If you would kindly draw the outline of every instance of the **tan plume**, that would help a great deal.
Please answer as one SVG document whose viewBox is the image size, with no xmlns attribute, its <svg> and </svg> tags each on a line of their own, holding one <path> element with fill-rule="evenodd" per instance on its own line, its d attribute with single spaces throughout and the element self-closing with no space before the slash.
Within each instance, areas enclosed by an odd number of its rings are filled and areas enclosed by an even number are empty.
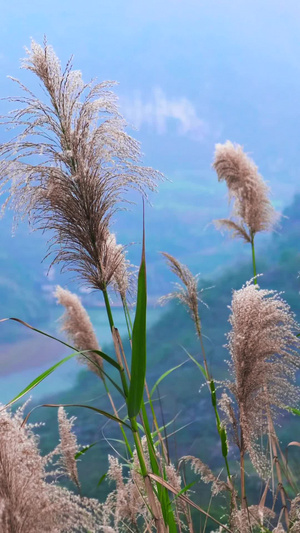
<svg viewBox="0 0 300 533">
<path fill-rule="evenodd" d="M 65 312 L 61 319 L 62 327 L 62 331 L 65 331 L 70 341 L 78 351 L 89 350 L 89 352 L 84 355 L 80 355 L 79 359 L 82 363 L 87 364 L 90 369 L 91 370 L 102 378 L 103 376 L 102 370 L 103 360 L 94 350 L 100 350 L 98 342 L 90 319 L 78 296 L 69 291 L 59 286 L 58 285 L 54 294 L 60 304 L 65 308 Z"/>
<path fill-rule="evenodd" d="M 21 131 L 16 137 L 0 146 L 0 193 L 7 193 L 7 202 L 11 201 L 17 212 L 23 215 L 28 214 L 37 228 L 53 231 L 49 252 L 54 254 L 53 263 L 61 262 L 64 268 L 73 271 L 91 287 L 104 290 L 111 280 L 113 272 L 104 273 L 107 250 L 106 238 L 112 216 L 125 205 L 127 191 L 134 188 L 146 197 L 147 190 L 155 190 L 162 174 L 140 164 L 140 144 L 125 132 L 125 122 L 118 111 L 117 100 L 111 89 L 113 82 L 84 83 L 80 72 L 73 70 L 71 60 L 63 71 L 58 58 L 46 41 L 42 46 L 33 41 L 22 66 L 36 75 L 45 90 L 46 98 L 43 102 L 18 80 L 14 80 L 23 92 L 23 96 L 7 98 L 17 104 L 17 109 L 3 119 L 4 123 Z"/>
<path fill-rule="evenodd" d="M 219 227 L 223 226 L 227 229 L 233 232 L 233 236 L 242 237 L 245 241 L 250 242 L 254 234 L 261 231 L 267 231 L 271 230 L 278 219 L 278 215 L 275 211 L 269 199 L 269 188 L 259 173 L 255 163 L 249 158 L 240 145 L 228 141 L 224 144 L 217 144 L 213 166 L 217 173 L 219 181 L 225 181 L 227 185 L 230 199 L 234 201 L 233 215 L 237 220 L 226 219 L 222 219 L 216 222 Z"/>
</svg>

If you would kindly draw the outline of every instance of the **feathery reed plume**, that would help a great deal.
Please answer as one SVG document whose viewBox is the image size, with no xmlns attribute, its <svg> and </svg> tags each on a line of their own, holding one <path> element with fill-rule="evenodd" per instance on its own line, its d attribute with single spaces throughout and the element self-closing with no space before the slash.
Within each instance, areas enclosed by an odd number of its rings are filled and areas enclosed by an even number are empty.
<svg viewBox="0 0 300 533">
<path fill-rule="evenodd" d="M 163 257 L 164 256 L 171 271 L 180 279 L 184 286 L 178 283 L 174 284 L 176 290 L 160 298 L 159 303 L 163 304 L 173 299 L 177 299 L 184 304 L 189 311 L 195 325 L 198 336 L 201 330 L 201 325 L 198 307 L 198 302 L 200 302 L 207 307 L 207 303 L 206 305 L 198 295 L 204 291 L 204 289 L 198 290 L 198 282 L 200 274 L 193 276 L 187 266 L 181 263 L 174 257 L 166 252 L 162 252 Z"/>
<path fill-rule="evenodd" d="M 207 484 L 212 483 L 211 491 L 213 496 L 217 495 L 224 490 L 230 490 L 230 487 L 224 482 L 219 480 L 213 473 L 209 467 L 198 458 L 191 456 L 183 456 L 179 462 L 179 468 L 182 462 L 190 462 L 192 470 L 201 477 L 202 481 Z"/>
<path fill-rule="evenodd" d="M 115 482 L 116 488 L 111 491 L 103 506 L 103 526 L 110 525 L 114 527 L 114 531 L 124 532 L 129 530 L 140 531 L 139 526 L 141 518 L 144 524 L 144 531 L 153 531 L 155 527 L 155 523 L 151 513 L 148 499 L 143 480 L 140 471 L 140 467 L 136 451 L 135 449 L 132 462 L 128 464 L 129 469 L 128 478 L 123 474 L 123 468 L 118 459 L 110 455 L 108 457 L 109 462 L 108 477 L 110 481 Z M 168 481 L 179 493 L 182 488 L 182 480 L 172 463 L 164 466 Z M 142 438 L 142 446 L 147 457 L 147 468 L 150 468 L 150 460 L 145 438 Z M 186 513 L 186 505 L 178 499 L 176 502 L 178 513 Z M 180 520 L 179 515 L 177 515 L 177 520 Z"/>
<path fill-rule="evenodd" d="M 135 279 L 135 272 L 131 270 L 133 266 L 126 257 L 126 251 L 124 246 L 117 243 L 115 234 L 108 232 L 106 240 L 107 252 L 107 265 L 113 274 L 110 277 L 112 287 L 116 293 L 120 294 L 122 301 L 125 301 L 127 297 L 134 293 L 133 283 Z"/>
<path fill-rule="evenodd" d="M 66 332 L 69 339 L 76 349 L 80 351 L 85 350 L 91 350 L 86 354 L 88 359 L 81 355 L 78 358 L 82 363 L 87 364 L 92 371 L 102 378 L 103 376 L 102 372 L 103 362 L 102 358 L 92 350 L 100 350 L 100 348 L 91 321 L 78 296 L 69 291 L 59 286 L 57 286 L 54 294 L 60 304 L 65 308 L 65 312 L 61 318 L 62 324 L 62 331 Z"/>
<path fill-rule="evenodd" d="M 248 533 L 259 527 L 260 531 L 265 531 L 264 525 L 270 526 L 270 520 L 275 517 L 275 513 L 269 508 L 257 505 L 252 505 L 246 509 L 236 510 L 232 513 L 231 518 L 230 526 L 233 533 Z"/>
<path fill-rule="evenodd" d="M 0 527 L 1 533 L 29 533 L 52 532 L 62 533 L 66 531 L 71 532 L 84 532 L 101 530 L 102 518 L 102 510 L 98 501 L 86 498 L 82 498 L 59 486 L 56 481 L 62 472 L 53 465 L 53 457 L 59 453 L 59 449 L 55 449 L 47 455 L 42 457 L 39 452 L 38 445 L 38 437 L 33 433 L 34 424 L 22 425 L 24 406 L 13 415 L 7 410 L 1 409 L 0 416 Z M 45 481 L 53 478 L 51 484 Z M 52 472 L 48 471 L 52 465 Z"/>
<path fill-rule="evenodd" d="M 237 222 L 230 219 L 221 219 L 216 221 L 217 226 L 222 226 L 231 231 L 234 237 L 241 237 L 247 242 L 251 242 L 254 235 L 258 232 L 271 230 L 278 218 L 278 215 L 272 206 L 268 197 L 269 189 L 263 179 L 259 174 L 256 166 L 252 160 L 245 154 L 241 146 L 228 141 L 224 144 L 217 144 L 213 166 L 217 173 L 219 181 L 225 180 L 229 191 L 229 198 L 234 200 L 234 204 L 233 215 L 237 218 Z"/>
<path fill-rule="evenodd" d="M 233 442 L 239 447 L 239 433 L 238 422 L 236 414 L 234 410 L 233 400 L 224 392 L 223 392 L 218 402 L 220 408 L 223 412 L 225 416 L 223 423 L 223 426 L 226 427 L 227 434 L 230 434 Z"/>
<path fill-rule="evenodd" d="M 78 453 L 79 449 L 76 436 L 72 430 L 76 417 L 72 417 L 68 418 L 65 411 L 63 407 L 59 407 L 58 412 L 58 420 L 60 440 L 60 447 L 62 464 L 64 467 L 67 474 L 76 486 L 80 489 L 80 484 L 78 476 L 77 464 L 76 462 L 75 455 Z"/>
<path fill-rule="evenodd" d="M 285 531 L 281 523 L 279 523 L 272 531 L 272 533 L 285 533 Z M 293 529 L 294 528 L 290 529 L 290 533 L 298 533 L 299 530 Z"/>
<path fill-rule="evenodd" d="M 228 347 L 232 360 L 230 364 L 235 382 L 228 385 L 237 402 L 240 431 L 240 450 L 242 454 L 248 451 L 251 461 L 258 472 L 263 476 L 268 476 L 267 462 L 263 450 L 258 443 L 259 435 L 268 434 L 269 429 L 269 418 L 275 421 L 279 409 L 283 409 L 288 405 L 297 405 L 299 398 L 299 389 L 295 384 L 295 377 L 296 371 L 299 366 L 299 355 L 297 351 L 300 341 L 294 332 L 299 331 L 299 327 L 289 306 L 276 291 L 261 289 L 250 281 L 239 290 L 233 292 L 229 322 L 232 328 L 228 336 Z"/>
<path fill-rule="evenodd" d="M 27 57 L 23 62 L 23 68 L 31 71 L 40 79 L 49 101 L 44 103 L 19 81 L 14 80 L 26 95 L 7 99 L 19 103 L 19 108 L 6 117 L 5 123 L 22 130 L 12 141 L 0 145 L 0 193 L 8 193 L 5 204 L 11 201 L 18 212 L 24 215 L 28 214 L 38 228 L 55 232 L 49 248 L 54 255 L 53 263 L 62 262 L 63 267 L 73 271 L 90 286 L 104 290 L 111 279 L 113 272 L 111 263 L 108 272 L 105 264 L 107 251 L 106 236 L 112 215 L 119 209 L 118 203 L 126 201 L 125 196 L 129 189 L 135 189 L 145 195 L 147 189 L 156 190 L 157 181 L 163 177 L 158 171 L 140 165 L 140 145 L 124 131 L 125 123 L 118 111 L 114 94 L 108 89 L 114 84 L 108 81 L 101 83 L 84 83 L 80 72 L 72 70 L 71 60 L 62 72 L 59 60 L 50 45 L 41 46 L 32 40 L 31 50 L 27 50 Z"/>
<path fill-rule="evenodd" d="M 290 512 L 290 527 L 289 531 L 292 533 L 299 533 L 300 529 L 300 494 L 296 494 L 298 495 L 291 501 Z"/>
</svg>

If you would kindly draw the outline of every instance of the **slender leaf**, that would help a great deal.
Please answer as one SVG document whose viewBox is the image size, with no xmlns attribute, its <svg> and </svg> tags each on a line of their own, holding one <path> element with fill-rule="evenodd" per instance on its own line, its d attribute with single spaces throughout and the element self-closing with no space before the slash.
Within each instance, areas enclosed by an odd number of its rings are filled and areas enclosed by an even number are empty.
<svg viewBox="0 0 300 533">
<path fill-rule="evenodd" d="M 86 408 L 95 411 L 95 412 L 104 416 L 121 424 L 132 430 L 131 426 L 125 422 L 121 419 L 103 410 L 96 408 L 92 406 L 81 404 L 45 404 L 42 406 L 49 407 L 61 407 L 59 406 L 66 407 L 77 407 Z"/>
<path fill-rule="evenodd" d="M 155 383 L 150 393 L 150 397 L 151 399 L 156 389 L 163 379 L 164 379 L 171 373 L 179 368 L 184 364 L 188 361 L 187 360 L 172 368 L 167 371 L 162 375 L 161 375 Z"/>
<path fill-rule="evenodd" d="M 200 370 L 204 377 L 207 382 L 209 379 L 205 369 L 188 351 L 182 346 L 181 346 L 182 348 L 188 356 L 197 366 Z"/>
<path fill-rule="evenodd" d="M 147 298 L 146 275 L 145 246 L 144 212 L 143 214 L 143 242 L 141 263 L 139 272 L 138 281 L 137 303 L 132 335 L 132 349 L 131 372 L 131 378 L 127 404 L 129 417 L 133 418 L 137 416 L 140 410 L 143 398 L 146 372 L 146 318 Z"/>
<path fill-rule="evenodd" d="M 71 345 L 47 333 L 32 326 L 18 318 L 10 317 L 11 318 L 6 318 L 0 319 L 0 322 L 3 322 L 9 320 L 15 321 L 34 331 L 38 333 L 54 340 L 62 344 L 75 351 L 76 349 Z M 110 364 L 120 371 L 120 365 L 109 356 L 103 352 L 99 350 L 93 350 L 93 352 L 100 356 Z M 77 350 L 77 354 L 79 354 L 84 353 L 81 351 Z M 90 350 L 85 350 L 88 351 L 92 351 Z"/>
<path fill-rule="evenodd" d="M 174 499 L 173 501 L 177 498 L 182 494 L 183 494 L 189 490 L 192 486 L 196 484 L 197 481 L 195 480 L 184 487 L 176 494 L 174 495 Z M 171 505 L 174 502 L 170 502 Z"/>
<path fill-rule="evenodd" d="M 86 349 L 82 351 L 76 351 L 62 359 L 57 363 L 45 371 L 36 378 L 16 396 L 6 404 L 6 407 L 13 404 L 20 399 L 26 394 L 32 390 L 51 374 L 60 366 L 72 358 L 77 356 L 81 354 L 85 356 Z M 105 373 L 107 377 L 121 394 L 123 395 L 123 393 L 118 385 Z"/>
<path fill-rule="evenodd" d="M 75 407 L 86 408 L 94 411 L 104 416 L 121 424 L 122 424 L 131 430 L 132 429 L 130 425 L 126 423 L 119 418 L 105 411 L 99 409 L 92 406 L 81 404 L 43 404 L 33 408 L 27 415 L 24 420 L 22 424 L 26 424 L 32 412 L 39 407 L 55 407 L 53 408 L 62 407 Z"/>
<path fill-rule="evenodd" d="M 82 450 L 75 454 L 74 459 L 76 460 L 81 456 L 86 453 L 86 452 L 97 444 L 97 442 L 93 443 L 84 447 Z"/>
<path fill-rule="evenodd" d="M 36 378 L 24 389 L 16 396 L 10 401 L 6 404 L 6 407 L 13 404 L 30 391 L 38 385 L 60 366 L 65 362 L 74 357 L 78 355 L 78 352 L 75 352 L 64 358 L 54 365 L 47 370 L 45 371 Z"/>
<path fill-rule="evenodd" d="M 101 484 L 106 478 L 107 477 L 107 473 L 106 473 L 102 475 L 97 485 L 98 488 Z"/>
<path fill-rule="evenodd" d="M 173 419 L 169 421 L 169 422 L 158 428 L 159 429 L 152 432 L 152 436 L 153 438 L 157 436 L 159 434 L 157 433 L 162 433 L 168 426 L 172 425 L 174 421 L 175 421 L 178 416 L 180 412 L 178 412 Z"/>
<path fill-rule="evenodd" d="M 300 410 L 295 408 L 290 407 L 286 407 L 286 411 L 287 410 L 292 413 L 298 416 L 300 416 Z"/>
</svg>

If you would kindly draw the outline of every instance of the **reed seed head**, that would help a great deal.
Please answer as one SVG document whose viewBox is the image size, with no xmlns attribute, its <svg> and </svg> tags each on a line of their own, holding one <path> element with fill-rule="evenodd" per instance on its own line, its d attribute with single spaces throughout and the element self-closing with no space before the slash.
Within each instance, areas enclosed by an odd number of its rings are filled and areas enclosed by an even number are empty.
<svg viewBox="0 0 300 533">
<path fill-rule="evenodd" d="M 231 330 L 228 336 L 228 347 L 231 357 L 231 367 L 234 378 L 230 388 L 235 397 L 239 412 L 238 416 L 242 439 L 240 445 L 244 451 L 248 451 L 253 465 L 261 475 L 266 475 L 266 458 L 258 442 L 259 436 L 268 434 L 270 430 L 269 419 L 276 420 L 279 412 L 287 406 L 296 406 L 299 399 L 299 388 L 295 383 L 296 371 L 299 365 L 299 339 L 295 334 L 300 329 L 289 306 L 276 291 L 261 289 L 250 281 L 241 289 L 233 292 L 230 318 Z"/>
<path fill-rule="evenodd" d="M 233 215 L 237 221 L 229 219 L 221 219 L 216 221 L 217 227 L 224 227 L 233 233 L 234 237 L 241 237 L 247 242 L 251 242 L 252 236 L 258 232 L 271 230 L 278 219 L 278 215 L 275 211 L 269 199 L 269 188 L 259 173 L 255 164 L 245 153 L 240 145 L 228 141 L 224 144 L 217 144 L 213 166 L 217 173 L 219 181 L 226 181 L 230 198 L 234 201 Z"/>
<path fill-rule="evenodd" d="M 200 302 L 207 306 L 200 297 L 200 295 L 205 289 L 198 290 L 198 282 L 200 274 L 194 276 L 188 268 L 188 267 L 180 262 L 175 257 L 163 251 L 162 254 L 165 258 L 170 269 L 179 279 L 182 282 L 183 286 L 178 283 L 174 283 L 175 291 L 160 298 L 159 301 L 162 305 L 171 300 L 176 299 L 185 305 L 189 312 L 195 324 L 196 330 L 198 335 L 200 334 L 201 324 L 199 315 L 198 304 Z"/>
<path fill-rule="evenodd" d="M 103 376 L 102 372 L 103 360 L 94 350 L 101 351 L 90 319 L 78 296 L 69 291 L 59 286 L 58 285 L 54 294 L 60 304 L 65 308 L 65 312 L 61 318 L 62 328 L 61 326 L 62 331 L 65 331 L 69 340 L 78 351 L 89 350 L 85 357 L 82 353 L 79 357 L 80 362 L 87 364 L 88 368 L 102 378 Z"/>
<path fill-rule="evenodd" d="M 16 137 L 0 146 L 0 194 L 6 194 L 5 205 L 10 202 L 19 215 L 28 215 L 37 228 L 50 231 L 54 234 L 50 242 L 49 252 L 54 254 L 53 263 L 62 263 L 64 268 L 73 271 L 92 288 L 105 289 L 112 276 L 111 268 L 106 273 L 107 237 L 112 216 L 125 205 L 127 192 L 134 189 L 147 197 L 147 190 L 155 190 L 162 174 L 140 164 L 141 155 L 139 143 L 125 132 L 125 122 L 118 110 L 116 97 L 111 90 L 114 82 L 84 83 L 80 72 L 72 69 L 71 59 L 63 71 L 53 48 L 45 42 L 43 47 L 33 40 L 21 67 L 34 73 L 41 83 L 46 95 L 44 102 L 20 82 L 15 80 L 22 92 L 21 96 L 8 98 L 17 104 L 17 109 L 3 119 L 4 123 L 21 131 Z"/>
</svg>

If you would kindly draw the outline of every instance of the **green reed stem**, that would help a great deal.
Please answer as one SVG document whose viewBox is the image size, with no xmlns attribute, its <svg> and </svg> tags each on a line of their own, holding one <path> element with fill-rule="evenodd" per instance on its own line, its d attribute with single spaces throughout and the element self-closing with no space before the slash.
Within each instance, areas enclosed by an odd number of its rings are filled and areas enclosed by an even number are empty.
<svg viewBox="0 0 300 533">
<path fill-rule="evenodd" d="M 257 279 L 256 260 L 255 255 L 254 238 L 254 234 L 251 235 L 251 239 L 252 257 L 253 268 L 254 278 L 254 284 L 258 284 Z"/>
<path fill-rule="evenodd" d="M 124 300 L 125 306 L 127 313 L 128 319 L 130 326 L 132 332 L 133 326 L 130 313 L 126 298 Z"/>
<path fill-rule="evenodd" d="M 211 399 L 214 410 L 216 420 L 217 430 L 221 441 L 222 453 L 224 460 L 228 477 L 229 479 L 229 483 L 232 484 L 231 476 L 230 472 L 229 465 L 227 458 L 228 449 L 227 442 L 227 437 L 225 428 L 222 428 L 217 406 L 216 393 L 214 382 L 210 374 L 208 367 L 206 355 L 202 335 L 201 330 L 201 326 L 199 321 L 197 321 L 196 326 L 197 335 L 199 340 L 203 357 L 204 364 L 205 370 L 207 377 L 207 382 L 209 390 L 211 395 Z"/>
<path fill-rule="evenodd" d="M 128 335 L 129 340 L 132 341 L 132 335 L 130 326 L 127 314 L 126 309 L 124 305 L 124 302 L 123 305 L 123 309 L 126 322 L 127 329 Z"/>
<path fill-rule="evenodd" d="M 114 325 L 113 317 L 110 304 L 108 295 L 107 290 L 105 287 L 102 292 L 103 292 L 104 299 L 107 313 L 111 331 L 113 329 Z"/>
</svg>

